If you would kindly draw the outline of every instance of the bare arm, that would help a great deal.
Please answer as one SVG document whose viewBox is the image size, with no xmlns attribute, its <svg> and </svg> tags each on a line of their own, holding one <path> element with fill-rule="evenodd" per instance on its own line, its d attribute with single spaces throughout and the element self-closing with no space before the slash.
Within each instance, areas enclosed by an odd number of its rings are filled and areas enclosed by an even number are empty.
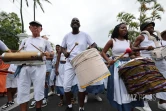
<svg viewBox="0 0 166 111">
<path fill-rule="evenodd" d="M 58 69 L 59 67 L 60 59 L 61 55 L 61 51 L 59 51 L 57 57 L 55 67 L 55 74 L 58 75 L 59 73 Z M 61 49 L 62 49 L 62 48 L 61 47 Z"/>
<path fill-rule="evenodd" d="M 102 56 L 107 62 L 111 60 L 107 57 L 107 55 L 106 54 L 110 47 L 111 49 L 113 46 L 113 41 L 111 40 L 109 40 L 106 44 L 102 51 L 101 56 L 102 54 Z"/>
<path fill-rule="evenodd" d="M 139 35 L 136 39 L 132 47 L 133 52 L 134 51 L 147 50 L 152 50 L 155 49 L 151 46 L 145 47 L 140 47 L 141 42 L 145 39 L 143 35 Z"/>
</svg>

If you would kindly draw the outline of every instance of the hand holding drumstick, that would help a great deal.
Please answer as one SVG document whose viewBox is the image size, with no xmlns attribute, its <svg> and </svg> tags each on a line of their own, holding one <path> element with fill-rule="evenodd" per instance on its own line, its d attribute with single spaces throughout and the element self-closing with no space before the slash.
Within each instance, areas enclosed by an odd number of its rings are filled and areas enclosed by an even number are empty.
<svg viewBox="0 0 166 111">
<path fill-rule="evenodd" d="M 31 42 L 32 47 L 33 46 L 43 54 L 44 56 L 49 57 L 50 55 L 50 53 L 46 51 L 47 52 L 44 52 L 33 44 Z"/>
<path fill-rule="evenodd" d="M 115 59 L 116 60 L 110 60 L 112 61 L 108 62 L 108 66 L 107 64 L 108 67 L 113 64 L 118 60 L 122 58 L 125 54 L 130 53 L 133 51 L 129 48 L 127 48 L 125 52 L 120 56 Z"/>
<path fill-rule="evenodd" d="M 0 72 L 7 73 L 14 74 L 14 72 L 5 70 L 0 70 Z"/>
<path fill-rule="evenodd" d="M 72 52 L 72 50 L 79 44 L 76 42 L 72 49 L 71 48 L 70 52 L 66 52 L 65 55 L 66 58 L 65 59 L 69 57 L 71 52 Z"/>
</svg>

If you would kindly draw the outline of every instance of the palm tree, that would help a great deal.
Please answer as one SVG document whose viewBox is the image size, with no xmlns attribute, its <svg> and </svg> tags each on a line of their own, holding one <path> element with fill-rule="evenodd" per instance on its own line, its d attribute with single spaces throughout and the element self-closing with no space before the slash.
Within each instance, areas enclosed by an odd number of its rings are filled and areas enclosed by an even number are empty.
<svg viewBox="0 0 166 111">
<path fill-rule="evenodd" d="M 146 21 L 154 21 L 156 19 L 161 19 L 161 14 L 160 16 L 159 12 L 164 12 L 164 8 L 159 4 L 158 4 L 156 0 L 137 0 L 140 4 L 141 5 L 139 9 L 140 13 L 140 17 L 139 18 L 140 24 L 141 24 Z M 151 16 L 149 17 L 146 16 L 146 12 L 148 11 L 152 11 L 151 14 Z M 147 4 L 152 4 L 150 3 L 154 3 L 152 7 L 147 7 Z"/>
<path fill-rule="evenodd" d="M 22 11 L 22 7 L 23 3 L 22 5 L 23 1 L 23 0 L 20 0 L 20 13 L 21 17 L 22 29 L 22 33 L 24 33 L 24 24 Z M 28 0 L 25 0 L 26 1 L 26 5 L 29 6 L 28 4 Z M 15 1 L 16 0 L 13 0 L 13 4 Z"/>
<path fill-rule="evenodd" d="M 159 4 L 156 2 L 154 2 L 154 6 L 150 9 L 152 9 L 151 17 L 151 21 L 154 21 L 156 19 L 160 19 L 161 21 L 161 14 L 160 16 L 159 12 L 164 12 L 164 8 Z"/>
<path fill-rule="evenodd" d="M 134 37 L 137 37 L 139 33 L 139 29 L 138 31 L 140 24 L 141 24 L 147 21 L 153 21 L 157 19 L 161 19 L 161 16 L 159 12 L 164 12 L 164 8 L 159 4 L 158 5 L 157 0 L 136 0 L 140 3 L 140 7 L 139 10 L 140 14 L 139 18 L 134 18 L 136 17 L 132 14 L 124 12 L 120 12 L 117 16 L 117 21 L 123 22 L 127 24 L 128 26 L 129 36 L 129 40 L 130 38 L 131 42 L 136 38 Z M 113 30 L 110 30 L 108 36 L 110 36 L 111 35 Z M 149 17 L 147 13 L 147 12 L 151 12 L 151 14 Z M 153 6 L 150 5 L 153 3 Z M 150 4 L 149 6 L 147 5 Z"/>
<path fill-rule="evenodd" d="M 117 21 L 123 22 L 126 23 L 126 24 L 128 27 L 129 38 L 132 43 L 137 36 L 138 36 L 139 32 L 138 31 L 139 23 L 138 22 L 134 22 L 136 21 L 136 17 L 132 14 L 124 12 L 120 12 L 117 16 Z M 110 30 L 109 35 L 111 35 L 112 31 L 111 32 Z"/>
<path fill-rule="evenodd" d="M 41 0 L 34 0 L 33 11 L 34 9 L 34 22 L 36 19 L 35 20 L 36 12 L 37 4 L 38 4 L 43 12 L 44 14 L 44 10 L 43 7 L 41 3 Z M 46 2 L 47 2 L 51 4 L 52 3 L 48 0 L 42 0 Z"/>
</svg>

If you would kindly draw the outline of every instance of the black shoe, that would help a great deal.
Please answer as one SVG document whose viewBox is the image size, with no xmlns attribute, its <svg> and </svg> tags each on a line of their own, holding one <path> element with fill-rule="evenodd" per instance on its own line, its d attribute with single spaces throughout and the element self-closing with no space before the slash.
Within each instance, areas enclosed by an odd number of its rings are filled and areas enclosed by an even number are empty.
<svg viewBox="0 0 166 111">
<path fill-rule="evenodd" d="M 36 102 L 37 101 L 33 100 L 30 105 L 29 107 L 30 109 L 35 107 L 36 106 Z"/>
<path fill-rule="evenodd" d="M 15 103 L 13 99 L 11 102 L 13 105 Z"/>
<path fill-rule="evenodd" d="M 84 111 L 84 109 L 80 109 L 79 111 Z"/>
<path fill-rule="evenodd" d="M 42 107 L 43 107 L 47 106 L 47 99 L 45 97 L 42 101 Z"/>
<path fill-rule="evenodd" d="M 9 102 L 7 102 L 2 108 L 2 110 L 5 110 L 9 107 L 15 103 Z"/>
<path fill-rule="evenodd" d="M 73 108 L 71 108 L 67 107 L 65 111 L 74 111 Z"/>
</svg>

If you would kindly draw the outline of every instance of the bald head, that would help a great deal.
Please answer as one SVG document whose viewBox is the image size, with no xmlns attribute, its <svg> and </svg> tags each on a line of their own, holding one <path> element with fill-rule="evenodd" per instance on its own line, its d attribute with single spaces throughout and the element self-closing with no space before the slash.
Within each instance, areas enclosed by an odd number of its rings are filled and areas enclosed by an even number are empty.
<svg viewBox="0 0 166 111">
<path fill-rule="evenodd" d="M 80 25 L 80 23 L 79 19 L 75 17 L 75 18 L 72 19 L 71 23 L 71 27 L 74 29 L 79 29 Z"/>
</svg>

